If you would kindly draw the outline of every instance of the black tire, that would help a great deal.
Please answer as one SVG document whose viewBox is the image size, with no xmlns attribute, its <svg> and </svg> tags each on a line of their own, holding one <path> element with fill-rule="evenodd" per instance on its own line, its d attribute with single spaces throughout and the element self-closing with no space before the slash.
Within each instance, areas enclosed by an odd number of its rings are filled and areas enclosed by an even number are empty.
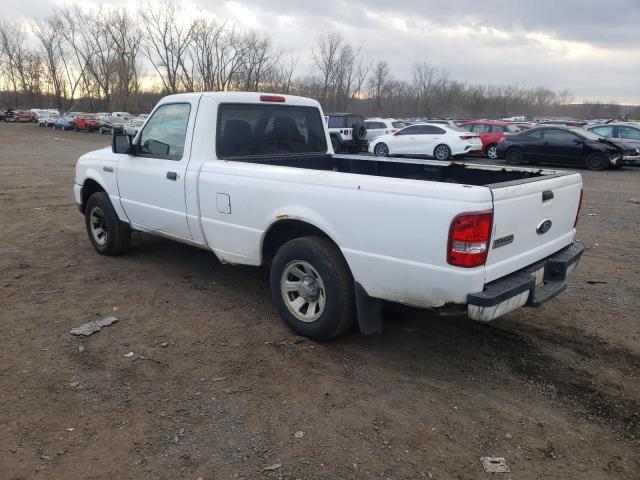
<svg viewBox="0 0 640 480">
<path fill-rule="evenodd" d="M 104 192 L 96 192 L 88 199 L 85 209 L 85 224 L 90 241 L 97 252 L 104 255 L 115 256 L 121 254 L 129 247 L 131 240 L 131 229 L 128 224 L 120 221 L 111 203 L 108 195 Z M 101 217 L 99 226 L 104 230 L 104 236 L 97 235 L 94 229 L 96 217 Z"/>
<path fill-rule="evenodd" d="M 434 148 L 433 157 L 440 161 L 445 161 L 450 159 L 451 157 L 451 151 L 449 147 L 447 145 L 443 144 L 439 144 Z"/>
<path fill-rule="evenodd" d="M 351 129 L 352 127 L 352 136 L 354 143 L 361 144 L 365 142 L 367 133 L 366 127 L 360 123 L 353 123 Z"/>
<path fill-rule="evenodd" d="M 486 148 L 487 157 L 494 160 L 498 158 L 497 145 L 498 144 L 491 144 Z"/>
<path fill-rule="evenodd" d="M 517 148 L 513 148 L 506 151 L 505 158 L 506 162 L 511 165 L 519 165 L 523 163 L 523 155 L 521 150 Z"/>
<path fill-rule="evenodd" d="M 309 236 L 295 239 L 284 244 L 278 251 L 272 263 L 270 274 L 270 283 L 273 301 L 280 315 L 289 328 L 299 335 L 319 341 L 325 341 L 336 337 L 345 332 L 355 321 L 355 302 L 353 277 L 339 249 L 327 239 L 319 236 Z M 315 270 L 325 288 L 319 290 L 324 292 L 325 307 L 317 319 L 306 322 L 298 318 L 290 309 L 289 304 L 290 300 L 285 300 L 285 296 L 293 295 L 302 298 L 297 290 L 290 292 L 282 289 L 283 276 L 294 262 L 305 262 Z"/>
<path fill-rule="evenodd" d="M 385 157 L 389 156 L 389 151 L 388 147 L 385 143 L 381 142 L 375 145 L 374 150 L 373 152 L 375 156 L 381 157 Z"/>
<path fill-rule="evenodd" d="M 596 171 L 601 171 L 606 170 L 609 166 L 609 161 L 606 155 L 601 153 L 591 153 L 586 159 L 585 164 L 589 170 Z"/>
<path fill-rule="evenodd" d="M 335 153 L 339 153 L 341 150 L 341 146 L 336 136 L 331 136 L 331 141 L 334 152 Z"/>
<path fill-rule="evenodd" d="M 79 132 L 79 129 L 77 125 L 74 127 L 75 132 Z"/>
</svg>

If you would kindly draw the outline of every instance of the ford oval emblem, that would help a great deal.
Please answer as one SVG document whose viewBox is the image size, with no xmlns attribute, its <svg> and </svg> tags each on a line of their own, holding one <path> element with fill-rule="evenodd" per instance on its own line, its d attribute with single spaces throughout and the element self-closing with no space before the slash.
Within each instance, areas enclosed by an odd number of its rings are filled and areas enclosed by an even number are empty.
<svg viewBox="0 0 640 480">
<path fill-rule="evenodd" d="M 544 220 L 537 226 L 536 230 L 538 234 L 544 234 L 548 232 L 551 228 L 552 224 L 552 220 L 547 219 L 545 220 Z"/>
</svg>

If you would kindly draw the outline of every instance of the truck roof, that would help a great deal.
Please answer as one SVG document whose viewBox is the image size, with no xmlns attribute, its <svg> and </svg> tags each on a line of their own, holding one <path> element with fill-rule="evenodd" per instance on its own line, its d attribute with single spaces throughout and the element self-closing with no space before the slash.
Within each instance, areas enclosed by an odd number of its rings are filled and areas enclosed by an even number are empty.
<svg viewBox="0 0 640 480">
<path fill-rule="evenodd" d="M 265 97 L 282 97 L 285 105 L 308 106 L 316 107 L 320 106 L 319 102 L 315 100 L 298 96 L 273 93 L 255 92 L 199 92 L 197 93 L 187 93 L 175 94 L 164 97 L 161 101 L 161 103 L 180 101 L 193 101 L 203 96 L 209 97 L 218 102 L 243 103 L 251 103 L 258 104 L 262 103 L 269 104 L 280 104 L 280 102 L 276 102 L 265 99 Z"/>
</svg>

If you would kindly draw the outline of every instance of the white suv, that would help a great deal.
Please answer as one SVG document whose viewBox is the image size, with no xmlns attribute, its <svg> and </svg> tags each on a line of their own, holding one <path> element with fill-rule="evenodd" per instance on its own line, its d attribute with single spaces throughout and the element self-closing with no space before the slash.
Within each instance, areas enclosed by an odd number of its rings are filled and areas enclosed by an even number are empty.
<svg viewBox="0 0 640 480">
<path fill-rule="evenodd" d="M 366 149 L 368 146 L 367 133 L 364 120 L 361 115 L 344 113 L 328 113 L 325 116 L 334 153 L 346 151 L 352 153 L 356 153 Z"/>
<path fill-rule="evenodd" d="M 370 118 L 365 120 L 365 125 L 367 132 L 366 138 L 369 142 L 379 136 L 394 133 L 410 124 L 391 118 Z"/>
</svg>

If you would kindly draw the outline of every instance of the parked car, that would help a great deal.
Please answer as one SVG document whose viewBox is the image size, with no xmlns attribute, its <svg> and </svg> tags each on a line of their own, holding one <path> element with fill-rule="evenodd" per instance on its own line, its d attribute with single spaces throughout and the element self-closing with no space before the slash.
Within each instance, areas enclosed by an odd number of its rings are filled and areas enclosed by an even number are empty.
<svg viewBox="0 0 640 480">
<path fill-rule="evenodd" d="M 63 114 L 54 121 L 53 128 L 56 130 L 70 130 L 75 128 L 74 116 L 67 114 Z"/>
<path fill-rule="evenodd" d="M 46 127 L 47 125 L 47 121 L 49 117 L 49 113 L 43 111 L 43 112 L 38 115 L 37 118 L 37 122 L 39 127 Z"/>
<path fill-rule="evenodd" d="M 459 126 L 470 132 L 479 134 L 482 144 L 481 154 L 485 155 L 491 159 L 498 159 L 497 148 L 498 142 L 507 134 L 518 133 L 521 129 L 509 122 L 499 121 L 470 121 Z"/>
<path fill-rule="evenodd" d="M 346 331 L 357 320 L 361 333 L 370 334 L 382 330 L 381 304 L 388 301 L 433 308 L 454 304 L 465 307 L 470 318 L 486 322 L 525 306 L 540 306 L 563 291 L 584 250 L 574 239 L 583 179 L 578 173 L 469 165 L 415 159 L 381 159 L 369 156 L 333 155 L 330 136 L 318 101 L 294 96 L 236 92 L 209 92 L 172 95 L 161 99 L 135 140 L 126 135 L 113 135 L 111 151 L 102 149 L 82 155 L 76 165 L 74 196 L 84 219 L 89 240 L 98 254 L 115 255 L 127 250 L 133 229 L 156 234 L 213 252 L 224 263 L 270 267 L 271 293 L 277 310 L 293 332 L 318 340 L 328 340 Z M 540 202 L 543 192 L 555 194 L 554 202 Z"/>
<path fill-rule="evenodd" d="M 367 137 L 367 132 L 364 119 L 361 115 L 346 113 L 330 113 L 325 115 L 325 119 L 327 124 L 333 149 L 335 153 L 346 151 L 353 153 L 358 152 L 366 148 L 368 144 Z"/>
<path fill-rule="evenodd" d="M 57 113 L 49 113 L 46 120 L 46 127 L 53 127 L 57 119 L 59 118 L 59 114 Z"/>
<path fill-rule="evenodd" d="M 370 142 L 375 138 L 379 136 L 397 132 L 398 130 L 407 126 L 405 122 L 389 118 L 371 118 L 365 119 L 364 123 L 366 130 L 366 140 Z"/>
<path fill-rule="evenodd" d="M 457 158 L 462 158 L 468 154 L 479 152 L 482 148 L 482 144 L 478 135 L 464 130 L 458 127 L 452 126 L 425 124 L 416 124 L 404 128 L 394 133 L 378 137 L 371 142 L 368 151 L 381 158 L 391 155 L 425 155 L 433 157 L 439 160 L 447 160 L 452 157 Z"/>
<path fill-rule="evenodd" d="M 5 118 L 5 122 L 28 123 L 28 122 L 35 123 L 37 122 L 37 118 L 35 114 L 29 110 L 11 110 Z"/>
<path fill-rule="evenodd" d="M 525 162 L 534 163 L 552 163 L 566 165 L 576 165 L 585 166 L 592 170 L 604 170 L 611 167 L 619 168 L 623 165 L 632 165 L 640 162 L 640 154 L 633 146 L 616 139 L 607 139 L 593 132 L 577 127 L 570 127 L 556 125 L 536 127 L 517 134 L 504 137 L 498 144 L 498 155 L 506 159 L 507 163 L 514 165 L 519 165 Z"/>
<path fill-rule="evenodd" d="M 556 125 L 563 126 L 580 127 L 585 126 L 587 122 L 576 120 L 543 120 L 539 122 L 538 121 L 538 125 Z"/>
<path fill-rule="evenodd" d="M 14 122 L 15 120 L 15 110 L 13 109 L 7 109 L 4 113 L 3 120 L 6 122 Z"/>
<path fill-rule="evenodd" d="M 610 123 L 605 125 L 591 126 L 587 129 L 601 136 L 612 139 L 617 139 L 622 140 L 627 143 L 634 146 L 636 148 L 640 148 L 640 123 L 633 123 L 630 122 L 626 123 Z"/>
<path fill-rule="evenodd" d="M 110 114 L 106 114 L 100 117 L 100 126 L 99 130 L 101 134 L 110 134 L 116 132 L 123 132 L 127 118 L 116 116 Z"/>
<path fill-rule="evenodd" d="M 138 132 L 143 125 L 146 120 L 148 116 L 147 114 L 143 114 L 136 117 L 130 118 L 127 120 L 124 126 L 124 132 L 128 135 L 133 136 L 137 135 Z"/>
<path fill-rule="evenodd" d="M 87 133 L 94 131 L 99 131 L 101 122 L 97 114 L 77 114 L 74 119 L 74 128 L 76 132 L 84 129 Z"/>
<path fill-rule="evenodd" d="M 113 117 L 121 118 L 125 120 L 126 120 L 134 116 L 135 115 L 132 115 L 128 112 L 112 112 L 110 115 Z"/>
</svg>

